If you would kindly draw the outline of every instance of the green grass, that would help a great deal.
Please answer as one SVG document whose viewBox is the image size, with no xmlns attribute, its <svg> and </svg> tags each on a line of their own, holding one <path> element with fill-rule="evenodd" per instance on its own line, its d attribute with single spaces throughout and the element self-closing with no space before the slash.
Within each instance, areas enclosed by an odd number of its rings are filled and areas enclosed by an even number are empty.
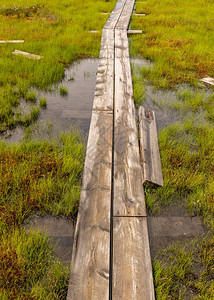
<svg viewBox="0 0 214 300">
<path fill-rule="evenodd" d="M 35 102 L 35 96 L 30 92 L 30 88 L 46 89 L 50 88 L 52 83 L 57 83 L 63 78 L 65 68 L 71 64 L 76 60 L 86 57 L 98 57 L 99 52 L 102 28 L 108 17 L 107 15 L 103 15 L 99 12 L 111 12 L 117 0 L 82 0 L 78 1 L 72 0 L 57 0 L 53 1 L 43 0 L 26 0 L 17 0 L 14 5 L 14 0 L 1 0 L 0 7 L 0 39 L 6 40 L 11 39 L 22 39 L 26 41 L 22 44 L 0 44 L 0 51 L 1 52 L 0 65 L 0 132 L 4 132 L 8 129 L 18 125 L 14 110 L 23 98 Z M 15 56 L 11 54 L 15 49 L 40 55 L 44 57 L 41 61 L 30 60 L 27 57 Z M 98 30 L 99 32 L 91 35 L 90 30 Z"/>
<path fill-rule="evenodd" d="M 13 234 L 3 235 L 0 247 L 0 286 L 1 284 L 0 298 L 3 299 L 66 299 L 67 283 L 69 270 L 57 261 L 54 257 L 54 253 L 52 244 L 47 236 L 37 232 L 27 233 L 22 229 L 14 229 L 12 233 Z"/>
<path fill-rule="evenodd" d="M 41 98 L 40 97 L 39 102 L 40 107 L 45 108 L 46 108 L 47 104 L 47 102 L 46 98 Z"/>
<path fill-rule="evenodd" d="M 213 21 L 214 1 L 203 1 L 197 0 L 193 2 L 189 0 L 162 0 L 160 1 L 150 0 L 145 3 L 140 3 L 136 4 L 136 13 L 146 13 L 146 16 L 132 16 L 132 21 L 131 23 L 132 29 L 142 29 L 144 33 L 140 36 L 132 36 L 131 41 L 131 54 L 135 56 L 141 56 L 154 62 L 154 68 L 144 68 L 141 75 L 157 87 L 165 88 L 174 87 L 178 84 L 183 82 L 198 86 L 198 79 L 208 76 L 214 77 L 213 55 L 214 49 L 214 37 L 213 35 L 214 25 Z"/>
<path fill-rule="evenodd" d="M 68 94 L 68 89 L 66 87 L 62 86 L 60 86 L 60 95 L 63 96 L 69 95 Z"/>
<path fill-rule="evenodd" d="M 182 207 L 191 215 L 199 216 L 207 227 L 209 233 L 205 239 L 201 237 L 185 245 L 183 240 L 165 249 L 153 260 L 153 265 L 156 299 L 160 300 L 171 299 L 213 299 L 214 289 L 213 281 L 214 277 L 214 253 L 213 249 L 214 233 L 214 116 L 214 96 L 212 87 L 207 88 L 197 80 L 205 76 L 214 77 L 213 61 L 214 39 L 212 32 L 214 28 L 213 17 L 214 1 L 205 1 L 164 0 L 158 1 L 150 0 L 145 3 L 136 3 L 136 13 L 147 13 L 146 17 L 132 16 L 131 29 L 143 29 L 143 35 L 130 36 L 131 55 L 149 59 L 153 64 L 149 67 L 132 67 L 135 103 L 137 107 L 144 104 L 166 112 L 169 117 L 169 123 L 167 127 L 159 130 L 159 144 L 164 180 L 164 187 L 146 186 L 145 191 L 147 209 L 151 215 L 160 215 L 171 208 Z"/>
<path fill-rule="evenodd" d="M 214 236 L 208 236 L 200 241 L 196 239 L 186 246 L 176 245 L 170 246 L 159 254 L 159 259 L 155 259 L 153 264 L 154 272 L 154 281 L 156 293 L 156 300 L 198 299 L 205 299 L 203 300 L 213 299 L 214 287 L 213 278 L 214 280 Z"/>
<path fill-rule="evenodd" d="M 48 237 L 35 232 L 32 233 L 26 232 L 23 226 L 24 221 L 36 211 L 42 214 L 48 213 L 54 215 L 63 215 L 68 217 L 75 216 L 77 212 L 80 193 L 82 171 L 85 151 L 80 139 L 76 133 L 71 134 L 63 134 L 59 140 L 54 142 L 45 142 L 24 141 L 18 145 L 8 145 L 2 142 L 0 144 L 0 231 L 1 235 L 0 248 L 0 284 L 1 288 L 0 299 L 65 299 L 67 287 L 68 273 L 68 269 L 64 268 L 54 257 L 54 250 Z"/>
</svg>

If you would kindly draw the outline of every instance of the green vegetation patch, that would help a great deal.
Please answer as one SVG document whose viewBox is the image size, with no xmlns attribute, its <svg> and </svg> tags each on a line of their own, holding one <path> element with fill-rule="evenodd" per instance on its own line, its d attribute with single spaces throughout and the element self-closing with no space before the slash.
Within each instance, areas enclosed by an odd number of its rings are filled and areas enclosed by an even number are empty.
<svg viewBox="0 0 214 300">
<path fill-rule="evenodd" d="M 169 116 L 168 121 L 168 126 L 159 130 L 159 144 L 164 182 L 164 187 L 146 186 L 145 191 L 147 208 L 150 214 L 159 215 L 173 208 L 173 211 L 182 207 L 192 216 L 199 216 L 206 225 L 209 232 L 206 238 L 200 237 L 189 242 L 189 239 L 181 239 L 176 245 L 172 242 L 170 246 L 162 251 L 154 258 L 153 263 L 155 290 L 157 300 L 174 299 L 213 299 L 214 289 L 214 252 L 213 248 L 214 236 L 214 128 L 214 97 L 212 87 L 207 88 L 198 80 L 204 77 L 214 77 L 214 64 L 213 56 L 214 38 L 213 33 L 214 25 L 213 21 L 214 1 L 164 0 L 158 1 L 150 0 L 143 3 L 136 3 L 136 13 L 145 13 L 146 16 L 132 16 L 131 29 L 142 29 L 143 34 L 130 36 L 131 55 L 150 60 L 152 64 L 137 68 L 133 66 L 134 99 L 136 106 L 145 105 Z"/>
<path fill-rule="evenodd" d="M 192 241 L 188 246 L 183 247 L 178 244 L 174 246 L 170 246 L 159 254 L 159 259 L 155 259 L 153 264 L 154 272 L 154 280 L 157 300 L 165 300 L 172 299 L 170 300 L 185 299 L 213 299 L 214 289 L 214 236 L 208 236 L 201 241 L 197 240 Z"/>
<path fill-rule="evenodd" d="M 85 150 L 83 145 L 77 134 L 64 134 L 57 142 L 40 142 L 26 141 L 18 145 L 9 146 L 2 142 L 0 144 L 0 229 L 1 236 L 0 249 L 0 280 L 1 290 L 0 295 L 1 299 L 65 299 L 68 275 L 68 270 L 61 265 L 54 257 L 54 253 L 52 245 L 49 239 L 45 236 L 35 232 L 32 233 L 26 232 L 22 226 L 25 220 L 35 212 L 43 213 L 47 213 L 55 215 L 74 216 L 77 212 Z"/>
<path fill-rule="evenodd" d="M 208 76 L 213 78 L 214 74 L 214 62 L 213 58 L 214 46 L 214 38 L 213 34 L 214 28 L 213 16 L 214 6 L 214 2 L 197 0 L 193 2 L 189 0 L 162 0 L 160 1 L 150 0 L 143 3 L 136 3 L 136 13 L 146 13 L 146 16 L 132 16 L 132 21 L 131 23 L 132 29 L 142 29 L 143 35 L 132 36 L 131 41 L 131 54 L 135 56 L 141 55 L 143 57 L 149 59 L 154 62 L 154 68 L 144 68 L 143 75 L 146 78 L 157 87 L 166 88 L 171 87 L 175 87 L 175 85 L 183 82 L 197 85 L 198 79 Z"/>
<path fill-rule="evenodd" d="M 190 120 L 180 124 L 172 125 L 161 131 L 159 137 L 159 143 L 164 181 L 164 187 L 156 189 L 149 187 L 146 188 L 146 195 L 147 207 L 151 213 L 159 212 L 164 208 L 170 207 L 171 204 L 176 204 L 176 206 L 183 206 L 192 213 L 203 216 L 204 221 L 213 229 L 214 229 L 214 156 L 214 128 L 209 127 Z"/>
<path fill-rule="evenodd" d="M 1 0 L 0 7 L 0 40 L 24 40 L 24 44 L 0 44 L 0 50 L 1 54 L 0 61 L 0 133 L 13 128 L 21 123 L 17 120 L 16 111 L 22 99 L 29 101 L 36 102 L 35 98 L 30 91 L 31 87 L 42 89 L 49 89 L 53 83 L 57 83 L 64 77 L 64 69 L 78 59 L 89 57 L 98 57 L 99 53 L 102 29 L 109 15 L 102 15 L 101 12 L 111 12 L 115 5 L 116 0 L 82 0 L 78 1 L 74 0 L 57 0 L 53 1 L 43 0 L 32 1 L 34 0 L 17 0 L 15 5 L 13 0 Z M 13 50 L 18 50 L 42 56 L 45 57 L 41 60 L 37 61 L 25 57 L 12 55 Z M 91 34 L 89 30 L 98 30 L 97 34 Z"/>
</svg>

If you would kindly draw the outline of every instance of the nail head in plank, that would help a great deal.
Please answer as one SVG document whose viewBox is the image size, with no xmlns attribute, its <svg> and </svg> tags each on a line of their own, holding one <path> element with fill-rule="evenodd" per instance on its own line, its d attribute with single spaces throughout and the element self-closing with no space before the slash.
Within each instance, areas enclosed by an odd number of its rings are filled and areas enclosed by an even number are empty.
<svg viewBox="0 0 214 300">
<path fill-rule="evenodd" d="M 127 33 L 130 34 L 142 34 L 142 30 L 128 30 Z"/>
<path fill-rule="evenodd" d="M 33 54 L 30 54 L 30 53 L 17 50 L 14 50 L 16 51 L 12 52 L 12 54 L 17 55 L 23 56 L 28 58 L 31 59 L 39 60 L 45 57 Z"/>
<path fill-rule="evenodd" d="M 23 43 L 26 41 L 22 40 L 0 40 L 0 44 L 16 43 Z"/>
<path fill-rule="evenodd" d="M 141 160 L 143 168 L 143 183 L 150 182 L 163 187 L 163 176 L 161 166 L 161 162 L 159 150 L 158 139 L 156 124 L 155 115 L 154 111 L 152 111 L 141 106 L 139 110 L 139 119 L 140 141 L 140 146 Z"/>
<path fill-rule="evenodd" d="M 213 85 L 214 85 L 214 78 L 208 77 L 204 78 L 199 80 L 201 81 L 208 84 Z"/>
<path fill-rule="evenodd" d="M 113 282 L 112 299 L 117 300 L 155 300 L 150 252 L 148 233 L 147 220 L 145 217 L 114 217 L 113 224 L 114 222 L 113 233 Z"/>
</svg>

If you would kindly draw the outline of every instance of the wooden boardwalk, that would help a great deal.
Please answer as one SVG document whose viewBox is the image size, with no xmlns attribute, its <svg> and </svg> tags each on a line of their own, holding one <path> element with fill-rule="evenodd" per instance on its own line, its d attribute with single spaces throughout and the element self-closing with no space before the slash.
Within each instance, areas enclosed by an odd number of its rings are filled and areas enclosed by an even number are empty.
<svg viewBox="0 0 214 300">
<path fill-rule="evenodd" d="M 72 260 L 71 273 L 67 300 L 74 300 L 139 300 L 155 300 L 148 234 L 144 194 L 142 182 L 142 171 L 140 161 L 140 155 L 134 103 L 127 33 L 128 27 L 135 0 L 119 0 L 103 28 L 98 71 L 87 149 L 79 211 L 76 228 Z"/>
</svg>

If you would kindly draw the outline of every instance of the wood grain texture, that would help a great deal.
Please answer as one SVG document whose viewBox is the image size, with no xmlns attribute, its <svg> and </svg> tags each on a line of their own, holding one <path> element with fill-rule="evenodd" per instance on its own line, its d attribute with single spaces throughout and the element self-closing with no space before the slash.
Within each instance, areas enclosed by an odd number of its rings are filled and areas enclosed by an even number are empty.
<svg viewBox="0 0 214 300">
<path fill-rule="evenodd" d="M 126 57 L 129 58 L 129 45 L 128 41 L 127 32 L 126 30 L 119 30 L 115 29 L 115 57 L 118 58 Z"/>
<path fill-rule="evenodd" d="M 103 189 L 105 190 L 111 188 L 111 181 L 112 147 L 112 140 L 113 120 L 113 116 L 112 112 L 105 112 L 93 111 L 92 114 L 89 134 L 87 148 L 83 178 L 82 187 L 83 190 Z"/>
<path fill-rule="evenodd" d="M 113 284 L 112 299 L 117 300 L 155 300 L 152 272 L 149 241 L 148 236 L 147 219 L 144 217 L 114 217 L 114 229 L 113 242 L 114 248 L 113 257 Z"/>
<path fill-rule="evenodd" d="M 104 58 L 100 59 L 98 68 L 97 73 L 96 83 L 95 90 L 93 105 L 93 110 L 104 111 L 113 111 L 113 107 L 114 81 L 114 60 L 110 58 Z"/>
<path fill-rule="evenodd" d="M 128 1 L 126 0 L 121 0 L 117 1 L 115 8 L 114 8 L 105 24 L 103 28 L 106 29 L 114 29 L 120 17 L 122 11 L 123 11 L 125 3 Z"/>
<path fill-rule="evenodd" d="M 152 111 L 141 106 L 139 110 L 139 119 L 140 141 L 140 147 L 141 159 L 143 170 L 143 183 L 150 182 L 159 186 L 163 186 L 163 176 L 162 172 L 160 155 L 159 151 L 158 138 L 156 124 L 155 115 L 154 111 Z"/>
<path fill-rule="evenodd" d="M 127 30 L 127 29 L 129 25 L 130 19 L 134 6 L 135 0 L 127 0 L 125 3 L 124 7 L 122 11 L 119 19 L 116 26 L 116 29 Z"/>
<path fill-rule="evenodd" d="M 85 164 L 81 196 L 77 222 L 75 233 L 74 245 L 72 257 L 72 266 L 67 299 L 70 300 L 98 300 L 102 299 L 109 300 L 109 272 L 110 238 L 110 216 L 111 194 L 111 171 L 112 149 L 112 133 L 113 117 L 112 113 L 106 112 L 93 112 L 92 116 L 89 136 Z"/>
<path fill-rule="evenodd" d="M 114 156 L 114 216 L 146 216 L 144 193 L 142 182 L 142 172 L 140 162 L 138 139 L 138 132 L 136 122 L 136 117 L 133 99 L 133 95 L 131 73 L 129 58 L 115 58 L 115 121 Z"/>
</svg>

